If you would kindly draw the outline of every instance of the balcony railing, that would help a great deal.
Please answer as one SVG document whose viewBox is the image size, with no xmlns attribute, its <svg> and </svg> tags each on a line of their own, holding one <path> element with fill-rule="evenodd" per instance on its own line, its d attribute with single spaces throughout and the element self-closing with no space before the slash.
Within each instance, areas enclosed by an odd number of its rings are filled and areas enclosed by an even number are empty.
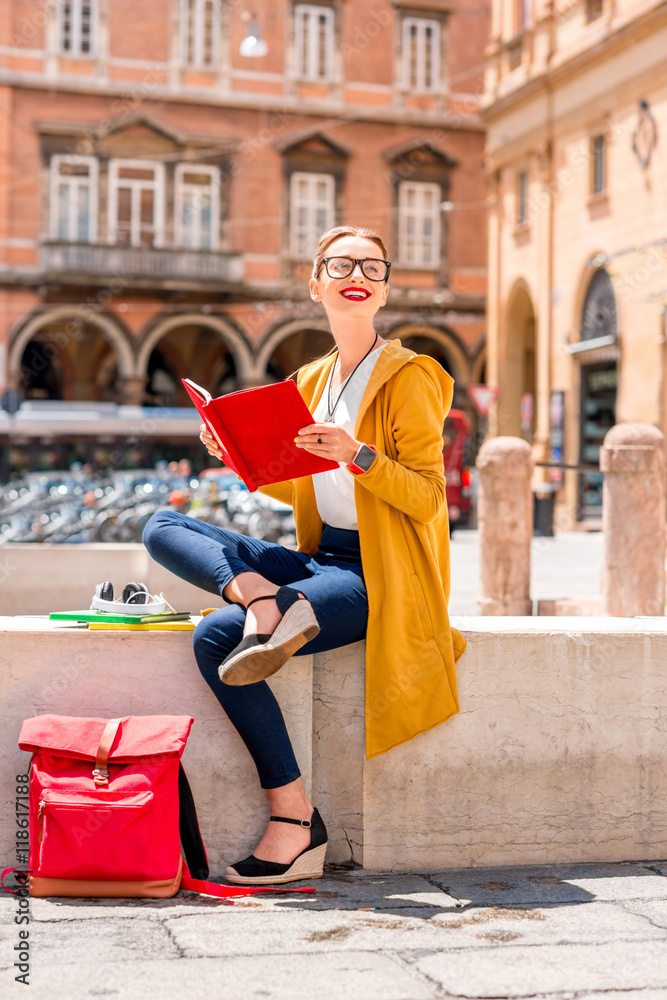
<svg viewBox="0 0 667 1000">
<path fill-rule="evenodd" d="M 76 273 L 82 275 L 101 275 L 108 277 L 175 279 L 211 282 L 227 282 L 238 283 L 244 281 L 244 262 L 241 254 L 206 250 L 142 248 L 71 242 L 44 242 L 41 248 L 41 266 L 46 273 Z"/>
</svg>

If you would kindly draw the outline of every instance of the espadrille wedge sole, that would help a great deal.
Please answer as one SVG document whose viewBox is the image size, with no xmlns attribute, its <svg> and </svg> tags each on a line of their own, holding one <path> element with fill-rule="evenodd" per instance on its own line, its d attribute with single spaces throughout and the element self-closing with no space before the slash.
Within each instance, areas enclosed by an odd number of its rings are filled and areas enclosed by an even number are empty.
<svg viewBox="0 0 667 1000">
<path fill-rule="evenodd" d="M 258 876 L 240 876 L 232 866 L 226 870 L 225 880 L 237 884 L 259 885 L 266 884 L 280 884 L 297 880 L 322 878 L 324 861 L 327 843 L 308 849 L 297 857 L 283 874 Z"/>
<path fill-rule="evenodd" d="M 305 599 L 297 599 L 286 611 L 274 631 L 266 641 L 229 655 L 219 667 L 219 677 L 226 685 L 237 686 L 256 683 L 273 675 L 304 645 L 319 634 L 320 629 L 311 604 Z"/>
</svg>

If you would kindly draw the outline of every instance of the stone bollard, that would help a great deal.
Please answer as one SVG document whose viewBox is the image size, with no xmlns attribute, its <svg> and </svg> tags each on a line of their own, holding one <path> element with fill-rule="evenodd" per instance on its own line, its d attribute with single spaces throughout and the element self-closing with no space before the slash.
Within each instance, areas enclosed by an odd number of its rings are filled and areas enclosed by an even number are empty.
<svg viewBox="0 0 667 1000">
<path fill-rule="evenodd" d="M 603 517 L 604 549 L 602 588 L 604 613 L 612 616 L 664 615 L 665 589 L 666 512 L 665 443 L 663 434 L 652 424 L 622 424 L 614 426 L 607 434 L 601 451 L 600 467 L 604 475 L 602 512 Z"/>
<path fill-rule="evenodd" d="M 486 441 L 480 450 L 476 464 L 479 471 L 478 525 L 479 529 L 481 580 L 481 597 L 478 603 L 480 615 L 530 615 L 532 609 L 530 597 L 530 562 L 533 525 L 533 499 L 531 488 L 533 465 L 530 446 L 517 437 L 501 436 Z"/>
</svg>

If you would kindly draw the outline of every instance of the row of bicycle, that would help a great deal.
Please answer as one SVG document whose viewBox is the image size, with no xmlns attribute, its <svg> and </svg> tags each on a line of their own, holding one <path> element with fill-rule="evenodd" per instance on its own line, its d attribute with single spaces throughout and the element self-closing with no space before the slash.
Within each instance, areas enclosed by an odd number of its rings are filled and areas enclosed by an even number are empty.
<svg viewBox="0 0 667 1000">
<path fill-rule="evenodd" d="M 0 486 L 0 544 L 42 542 L 57 543 L 140 542 L 145 525 L 153 513 L 160 508 L 170 507 L 190 516 L 255 537 L 288 545 L 295 545 L 295 529 L 292 509 L 262 494 L 249 492 L 233 473 L 226 469 L 208 470 L 199 476 L 166 467 L 154 469 L 117 471 L 102 477 L 80 466 L 71 470 L 34 473 Z"/>
</svg>

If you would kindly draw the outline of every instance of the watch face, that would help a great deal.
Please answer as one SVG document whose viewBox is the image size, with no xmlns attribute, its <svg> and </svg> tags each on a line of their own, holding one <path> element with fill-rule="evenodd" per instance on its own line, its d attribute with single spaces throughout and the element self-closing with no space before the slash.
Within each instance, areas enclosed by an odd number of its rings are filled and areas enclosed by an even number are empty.
<svg viewBox="0 0 667 1000">
<path fill-rule="evenodd" d="M 355 460 L 356 465 L 366 471 L 369 469 L 375 458 L 376 453 L 372 449 L 365 445 L 363 445 L 358 454 Z"/>
</svg>

